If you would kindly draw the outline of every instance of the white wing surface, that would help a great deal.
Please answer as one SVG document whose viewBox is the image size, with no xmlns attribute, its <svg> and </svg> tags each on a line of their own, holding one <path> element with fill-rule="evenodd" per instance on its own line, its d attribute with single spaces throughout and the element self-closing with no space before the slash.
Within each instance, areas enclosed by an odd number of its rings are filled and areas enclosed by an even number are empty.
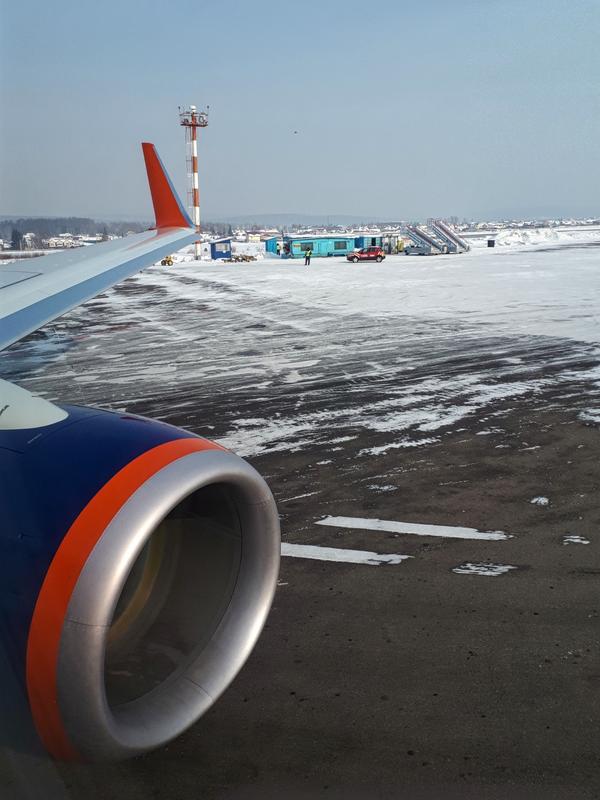
<svg viewBox="0 0 600 800">
<path fill-rule="evenodd" d="M 197 234 L 174 189 L 153 145 L 144 142 L 143 149 L 156 220 L 156 228 L 121 239 L 41 257 L 0 267 L 0 351 L 50 321 L 100 293 L 118 282 L 197 239 Z"/>
</svg>

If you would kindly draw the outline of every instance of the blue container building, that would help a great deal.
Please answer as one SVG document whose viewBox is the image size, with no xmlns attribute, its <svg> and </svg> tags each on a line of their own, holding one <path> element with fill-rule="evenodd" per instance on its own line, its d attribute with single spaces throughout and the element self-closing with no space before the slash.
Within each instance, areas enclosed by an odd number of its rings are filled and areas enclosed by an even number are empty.
<svg viewBox="0 0 600 800">
<path fill-rule="evenodd" d="M 356 249 L 361 249 L 366 247 L 377 246 L 382 247 L 383 237 L 380 235 L 367 234 L 363 234 L 354 238 L 354 245 Z"/>
<path fill-rule="evenodd" d="M 303 258 L 306 250 L 311 249 L 313 257 L 345 256 L 354 250 L 372 246 L 382 246 L 382 235 L 362 234 L 358 236 L 350 234 L 330 234 L 314 236 L 307 235 L 299 236 L 283 236 L 283 243 L 282 256 L 288 258 Z"/>
<path fill-rule="evenodd" d="M 288 258 L 303 258 L 306 250 L 311 249 L 313 257 L 344 256 L 355 249 L 355 237 L 343 235 L 331 235 L 327 236 L 284 236 L 283 241 L 283 245 L 282 256 Z"/>
<path fill-rule="evenodd" d="M 277 247 L 279 241 L 279 237 L 275 236 L 264 239 L 265 248 L 266 252 L 274 254 L 279 255 Z"/>
<path fill-rule="evenodd" d="M 232 251 L 230 238 L 225 238 L 214 241 L 210 243 L 210 247 L 211 259 L 215 260 L 220 259 L 230 259 Z"/>
</svg>

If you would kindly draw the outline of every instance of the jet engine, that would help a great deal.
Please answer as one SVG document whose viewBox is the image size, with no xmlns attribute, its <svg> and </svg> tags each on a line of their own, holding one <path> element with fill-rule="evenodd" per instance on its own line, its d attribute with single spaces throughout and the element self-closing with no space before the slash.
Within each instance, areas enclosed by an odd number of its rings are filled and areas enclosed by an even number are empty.
<svg viewBox="0 0 600 800">
<path fill-rule="evenodd" d="M 264 480 L 248 463 L 213 443 L 166 424 L 131 415 L 79 407 L 46 405 L 56 411 L 35 427 L 0 425 L 0 504 L 3 512 L 0 539 L 0 602 L 10 637 L 7 653 L 27 696 L 33 722 L 45 749 L 57 760 L 121 760 L 163 745 L 194 723 L 227 687 L 249 656 L 266 619 L 276 587 L 280 548 L 279 521 L 273 497 Z"/>
</svg>

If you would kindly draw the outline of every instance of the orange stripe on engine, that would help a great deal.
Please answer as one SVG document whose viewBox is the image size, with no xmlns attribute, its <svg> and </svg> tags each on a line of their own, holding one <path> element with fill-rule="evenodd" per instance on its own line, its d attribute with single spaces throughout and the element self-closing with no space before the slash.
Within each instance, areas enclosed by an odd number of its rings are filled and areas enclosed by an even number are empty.
<svg viewBox="0 0 600 800">
<path fill-rule="evenodd" d="M 57 696 L 57 668 L 62 628 L 72 593 L 87 559 L 108 525 L 124 504 L 144 482 L 170 463 L 193 452 L 223 448 L 207 440 L 194 437 L 174 440 L 157 446 L 140 455 L 114 475 L 97 493 L 80 513 L 63 539 L 49 567 L 37 599 L 28 636 L 26 663 L 26 682 L 32 716 L 39 735 L 46 749 L 54 758 L 62 760 L 78 760 L 80 756 L 70 741 L 62 721 Z"/>
</svg>

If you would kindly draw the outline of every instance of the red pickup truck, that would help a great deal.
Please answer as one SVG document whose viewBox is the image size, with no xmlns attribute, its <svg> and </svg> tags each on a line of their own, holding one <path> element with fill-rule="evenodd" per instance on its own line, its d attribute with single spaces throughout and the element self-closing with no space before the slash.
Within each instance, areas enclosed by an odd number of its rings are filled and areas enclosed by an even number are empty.
<svg viewBox="0 0 600 800">
<path fill-rule="evenodd" d="M 370 246 L 347 254 L 346 259 L 354 263 L 358 263 L 360 261 L 373 260 L 380 262 L 385 258 L 385 254 L 382 248 L 377 246 Z"/>
</svg>

